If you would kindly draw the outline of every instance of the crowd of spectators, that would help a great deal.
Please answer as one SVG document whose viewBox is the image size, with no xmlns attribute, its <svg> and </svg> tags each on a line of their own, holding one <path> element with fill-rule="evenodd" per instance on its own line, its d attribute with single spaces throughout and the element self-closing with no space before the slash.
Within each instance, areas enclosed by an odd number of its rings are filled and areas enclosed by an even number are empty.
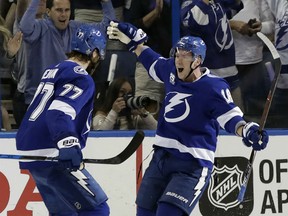
<svg viewBox="0 0 288 216">
<path fill-rule="evenodd" d="M 17 129 L 32 99 L 45 68 L 54 63 L 67 59 L 66 53 L 71 49 L 71 36 L 79 25 L 93 25 L 99 27 L 105 33 L 110 20 L 126 21 L 145 31 L 149 38 L 146 43 L 164 57 L 169 58 L 169 52 L 172 47 L 172 15 L 171 0 L 103 0 L 99 1 L 91 0 L 0 0 L 1 21 L 0 26 L 0 78 L 8 70 L 15 85 L 11 85 L 11 100 L 13 100 L 13 116 L 15 120 L 15 125 L 11 126 L 7 110 L 1 104 L 1 129 L 6 130 Z M 264 63 L 271 60 L 271 55 L 256 35 L 260 31 L 269 37 L 274 43 L 280 54 L 283 66 L 280 79 L 271 108 L 271 114 L 267 121 L 267 127 L 279 128 L 288 127 L 287 115 L 284 108 L 288 106 L 287 91 L 288 87 L 287 78 L 287 49 L 288 37 L 286 32 L 288 16 L 286 0 L 237 0 L 233 1 L 215 0 L 179 0 L 180 30 L 180 36 L 188 35 L 199 36 L 204 40 L 208 48 L 203 66 L 209 67 L 213 73 L 226 79 L 230 86 L 233 100 L 244 112 L 244 116 L 248 121 L 253 120 L 259 122 L 270 86 L 271 81 L 265 68 Z M 94 118 L 92 126 L 93 130 L 122 129 L 156 129 L 158 111 L 164 96 L 164 87 L 150 78 L 142 64 L 137 59 L 121 42 L 107 39 L 107 45 L 101 54 L 101 63 L 94 68 L 87 69 L 95 71 L 92 76 L 96 85 L 96 92 Z M 124 93 L 119 94 L 124 84 L 129 87 L 129 93 L 136 97 L 141 96 L 148 96 L 150 100 L 149 106 L 134 110 L 137 114 L 125 113 L 126 123 L 121 126 L 119 118 L 124 112 L 117 108 L 116 101 L 120 100 L 121 104 L 125 104 Z M 113 71 L 115 81 L 107 85 L 108 71 Z M 112 55 L 116 56 L 116 62 L 113 69 L 110 61 Z M 132 120 L 137 116 L 137 125 Z M 113 124 L 110 122 L 113 115 Z M 111 98 L 107 100 L 108 93 Z M 112 89 L 116 85 L 118 89 Z"/>
</svg>

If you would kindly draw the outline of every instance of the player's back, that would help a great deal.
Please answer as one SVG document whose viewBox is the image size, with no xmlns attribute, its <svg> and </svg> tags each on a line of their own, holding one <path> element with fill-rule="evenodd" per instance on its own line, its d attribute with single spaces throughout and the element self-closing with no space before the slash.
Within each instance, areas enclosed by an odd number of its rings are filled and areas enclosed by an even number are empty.
<svg viewBox="0 0 288 216">
<path fill-rule="evenodd" d="M 89 127 L 85 126 L 90 117 L 93 106 L 94 86 L 93 80 L 91 77 L 82 67 L 75 63 L 70 61 L 65 61 L 55 66 L 47 69 L 46 69 L 32 101 L 19 128 L 16 138 L 17 149 L 25 151 L 34 150 L 38 150 L 32 154 L 47 155 L 55 156 L 58 152 L 56 148 L 56 144 L 55 139 L 67 131 L 70 133 L 74 133 L 81 141 L 81 137 L 84 131 L 89 131 Z"/>
</svg>

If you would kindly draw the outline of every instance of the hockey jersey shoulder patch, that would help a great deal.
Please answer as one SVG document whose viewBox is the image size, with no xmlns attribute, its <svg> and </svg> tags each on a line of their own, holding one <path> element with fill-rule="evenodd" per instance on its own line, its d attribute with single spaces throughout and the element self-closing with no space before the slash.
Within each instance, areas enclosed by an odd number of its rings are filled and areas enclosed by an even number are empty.
<svg viewBox="0 0 288 216">
<path fill-rule="evenodd" d="M 80 66 L 75 66 L 73 69 L 75 73 L 84 75 L 88 75 L 87 71 Z"/>
</svg>

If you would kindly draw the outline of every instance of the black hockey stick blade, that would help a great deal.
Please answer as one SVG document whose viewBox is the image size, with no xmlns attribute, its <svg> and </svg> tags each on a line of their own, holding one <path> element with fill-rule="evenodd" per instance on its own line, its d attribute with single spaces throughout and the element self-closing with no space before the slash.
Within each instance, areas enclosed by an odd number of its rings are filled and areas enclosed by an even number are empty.
<svg viewBox="0 0 288 216">
<path fill-rule="evenodd" d="M 111 158 L 105 159 L 84 159 L 83 162 L 86 163 L 109 164 L 118 164 L 122 163 L 128 159 L 138 148 L 141 144 L 145 136 L 144 132 L 140 130 L 138 130 L 126 148 L 119 154 L 118 155 Z"/>
<path fill-rule="evenodd" d="M 263 42 L 268 48 L 272 55 L 275 67 L 275 71 L 272 66 L 271 62 L 264 63 L 268 72 L 268 74 L 274 74 L 273 80 L 272 80 L 269 92 L 265 103 L 263 112 L 260 121 L 259 127 L 259 131 L 261 131 L 264 129 L 269 112 L 270 108 L 273 98 L 277 85 L 280 76 L 281 66 L 281 62 L 279 54 L 276 49 L 272 42 L 262 33 L 258 31 L 257 35 Z M 240 189 L 237 199 L 240 203 L 244 200 L 244 197 L 249 179 L 253 168 L 253 164 L 256 156 L 256 151 L 252 150 L 244 175 L 243 181 L 241 186 Z"/>
<path fill-rule="evenodd" d="M 122 163 L 128 159 L 138 148 L 141 144 L 145 136 L 144 132 L 138 129 L 130 142 L 126 148 L 119 154 L 111 158 L 105 159 L 83 159 L 84 164 L 85 163 L 106 164 L 118 164 Z M 58 161 L 57 157 L 36 156 L 30 155 L 18 155 L 4 154 L 0 154 L 0 158 L 5 159 L 29 160 L 44 161 Z"/>
</svg>

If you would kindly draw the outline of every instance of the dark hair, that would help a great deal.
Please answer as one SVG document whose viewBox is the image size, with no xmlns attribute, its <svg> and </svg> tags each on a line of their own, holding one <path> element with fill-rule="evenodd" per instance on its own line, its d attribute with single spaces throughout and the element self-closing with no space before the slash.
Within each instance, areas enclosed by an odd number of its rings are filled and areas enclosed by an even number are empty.
<svg viewBox="0 0 288 216">
<path fill-rule="evenodd" d="M 46 8 L 51 9 L 54 5 L 54 0 L 47 0 L 46 3 Z M 69 1 L 71 5 L 71 0 L 69 0 Z"/>
<path fill-rule="evenodd" d="M 113 104 L 115 101 L 119 96 L 120 90 L 124 83 L 128 82 L 132 87 L 132 84 L 128 79 L 124 77 L 121 77 L 114 80 L 113 80 L 108 89 L 105 96 L 105 101 L 104 99 L 102 106 L 96 111 L 100 111 L 105 113 L 108 114 L 112 108 Z M 124 108 L 119 115 L 125 116 L 127 120 L 128 124 L 128 129 L 134 129 L 132 116 L 131 115 L 131 109 L 129 108 Z M 118 120 L 114 126 L 114 129 L 119 129 L 120 125 L 120 123 Z"/>
<path fill-rule="evenodd" d="M 105 113 L 109 113 L 110 109 L 111 111 L 112 106 L 115 101 L 119 96 L 119 94 L 120 90 L 124 83 L 128 82 L 131 86 L 132 86 L 129 80 L 123 77 L 121 77 L 114 80 L 113 80 L 108 89 L 106 93 L 106 96 L 104 101 L 102 105 L 99 110 Z"/>
<path fill-rule="evenodd" d="M 70 53 L 66 53 L 66 56 L 69 58 L 73 58 L 71 57 L 75 58 L 80 61 L 87 62 L 90 60 L 90 56 L 86 55 L 76 51 L 71 51 Z"/>
</svg>

